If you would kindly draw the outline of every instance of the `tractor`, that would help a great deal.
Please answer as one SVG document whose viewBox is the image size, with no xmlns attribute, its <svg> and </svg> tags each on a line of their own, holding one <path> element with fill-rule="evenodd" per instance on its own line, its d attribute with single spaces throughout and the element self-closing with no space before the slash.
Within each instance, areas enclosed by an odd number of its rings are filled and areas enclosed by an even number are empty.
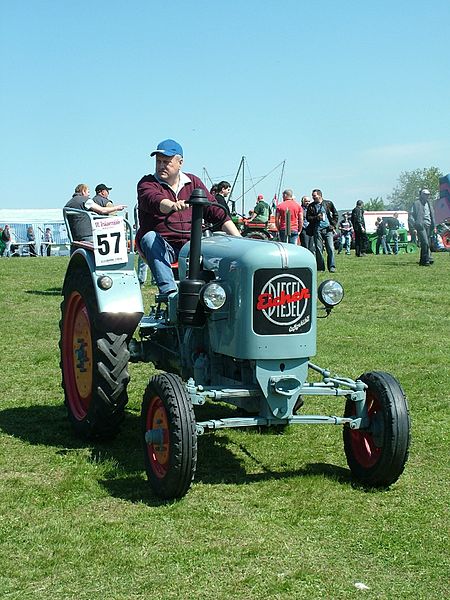
<svg viewBox="0 0 450 600">
<path fill-rule="evenodd" d="M 151 376 L 144 392 L 141 411 L 141 439 L 146 474 L 153 493 L 164 499 L 182 498 L 192 486 L 196 470 L 198 437 L 225 428 L 278 428 L 281 432 L 287 425 L 326 424 L 342 426 L 344 451 L 353 479 L 368 488 L 387 488 L 399 478 L 407 461 L 410 437 L 410 424 L 407 400 L 400 383 L 388 372 L 368 371 L 356 379 L 335 375 L 310 361 L 316 353 L 317 318 L 326 317 L 343 298 L 343 287 L 335 280 L 325 280 L 318 286 L 314 254 L 301 247 L 276 241 L 234 237 L 208 229 L 203 222 L 203 211 L 208 202 L 204 190 L 195 189 L 189 201 L 192 206 L 191 241 L 182 247 L 178 260 L 178 291 L 166 296 L 157 293 L 149 314 L 144 316 L 143 299 L 134 266 L 135 261 L 133 227 L 124 217 L 101 218 L 84 213 L 92 222 L 93 242 L 72 242 L 72 253 L 63 284 L 60 329 L 62 383 L 69 420 L 77 434 L 89 439 L 109 438 L 119 432 L 126 411 L 129 361 L 152 363 L 159 372 Z M 305 408 L 311 395 L 343 400 L 342 416 L 307 413 Z M 213 417 L 201 421 L 199 407 L 207 403 Z M 70 218 L 79 210 L 65 209 L 66 225 L 70 236 Z M 228 403 L 231 416 L 224 416 L 221 404 Z"/>
</svg>

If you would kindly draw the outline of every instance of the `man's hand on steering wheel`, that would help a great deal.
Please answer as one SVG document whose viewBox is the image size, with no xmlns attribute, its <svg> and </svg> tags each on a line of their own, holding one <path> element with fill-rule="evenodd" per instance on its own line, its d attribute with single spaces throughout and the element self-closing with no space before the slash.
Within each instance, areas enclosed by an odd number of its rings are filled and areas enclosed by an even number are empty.
<svg viewBox="0 0 450 600">
<path fill-rule="evenodd" d="M 160 210 L 162 213 L 167 215 L 173 213 L 182 211 L 188 209 L 189 205 L 183 200 L 178 200 L 174 201 L 170 199 L 163 199 L 160 203 Z"/>
</svg>

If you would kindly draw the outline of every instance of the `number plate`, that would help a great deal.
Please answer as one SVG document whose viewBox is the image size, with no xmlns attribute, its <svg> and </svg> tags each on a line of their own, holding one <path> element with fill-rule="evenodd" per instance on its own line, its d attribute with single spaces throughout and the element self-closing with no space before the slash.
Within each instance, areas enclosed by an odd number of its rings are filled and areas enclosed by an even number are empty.
<svg viewBox="0 0 450 600">
<path fill-rule="evenodd" d="M 111 218 L 99 219 L 94 220 L 93 225 L 94 252 L 96 265 L 99 266 L 123 263 L 127 263 L 127 253 L 124 222 L 122 217 L 109 217 Z"/>
</svg>

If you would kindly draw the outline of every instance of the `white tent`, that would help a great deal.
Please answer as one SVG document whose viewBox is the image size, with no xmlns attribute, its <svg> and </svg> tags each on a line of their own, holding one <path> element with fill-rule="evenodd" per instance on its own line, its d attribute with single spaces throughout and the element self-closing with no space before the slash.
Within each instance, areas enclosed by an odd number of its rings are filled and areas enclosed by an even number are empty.
<svg viewBox="0 0 450 600">
<path fill-rule="evenodd" d="M 27 230 L 30 226 L 34 229 L 36 249 L 39 251 L 44 238 L 44 234 L 46 227 L 50 228 L 54 243 L 54 253 L 65 254 L 67 249 L 60 248 L 60 245 L 65 245 L 69 243 L 66 227 L 64 222 L 62 208 L 56 209 L 0 209 L 0 227 L 3 228 L 7 223 L 10 227 L 12 242 L 21 245 L 27 243 Z"/>
</svg>

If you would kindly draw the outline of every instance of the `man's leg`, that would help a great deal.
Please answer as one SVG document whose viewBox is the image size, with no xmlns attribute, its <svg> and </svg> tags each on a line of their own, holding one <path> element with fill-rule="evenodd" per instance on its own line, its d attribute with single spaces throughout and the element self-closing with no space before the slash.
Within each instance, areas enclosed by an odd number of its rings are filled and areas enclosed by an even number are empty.
<svg viewBox="0 0 450 600">
<path fill-rule="evenodd" d="M 298 236 L 298 232 L 294 231 L 295 232 L 291 232 L 289 239 L 289 243 L 292 244 L 296 245 L 297 244 Z"/>
<path fill-rule="evenodd" d="M 148 271 L 148 265 L 140 255 L 138 255 L 137 275 L 140 285 L 144 285 L 147 279 Z"/>
<path fill-rule="evenodd" d="M 317 229 L 314 234 L 314 241 L 315 251 L 317 270 L 320 271 L 325 271 L 325 266 L 323 256 L 323 243 L 322 236 L 319 230 Z"/>
<path fill-rule="evenodd" d="M 427 228 L 418 228 L 417 232 L 420 245 L 420 260 L 419 264 L 423 265 L 425 264 L 429 264 L 429 245 L 427 232 Z"/>
<path fill-rule="evenodd" d="M 333 232 L 330 231 L 322 235 L 324 235 L 325 246 L 327 255 L 327 267 L 329 271 L 335 270 L 334 246 Z"/>
<path fill-rule="evenodd" d="M 398 240 L 399 236 L 397 230 L 394 230 L 393 234 L 394 248 L 394 254 L 397 255 L 398 253 Z"/>
<path fill-rule="evenodd" d="M 390 244 L 392 237 L 392 230 L 388 230 L 386 238 L 386 243 L 388 254 L 392 254 L 392 250 Z"/>
<path fill-rule="evenodd" d="M 172 269 L 170 264 L 176 261 L 177 257 L 175 250 L 167 243 L 161 235 L 151 230 L 141 238 L 139 244 L 153 275 L 155 281 L 161 294 L 166 294 L 177 289 Z"/>
</svg>

